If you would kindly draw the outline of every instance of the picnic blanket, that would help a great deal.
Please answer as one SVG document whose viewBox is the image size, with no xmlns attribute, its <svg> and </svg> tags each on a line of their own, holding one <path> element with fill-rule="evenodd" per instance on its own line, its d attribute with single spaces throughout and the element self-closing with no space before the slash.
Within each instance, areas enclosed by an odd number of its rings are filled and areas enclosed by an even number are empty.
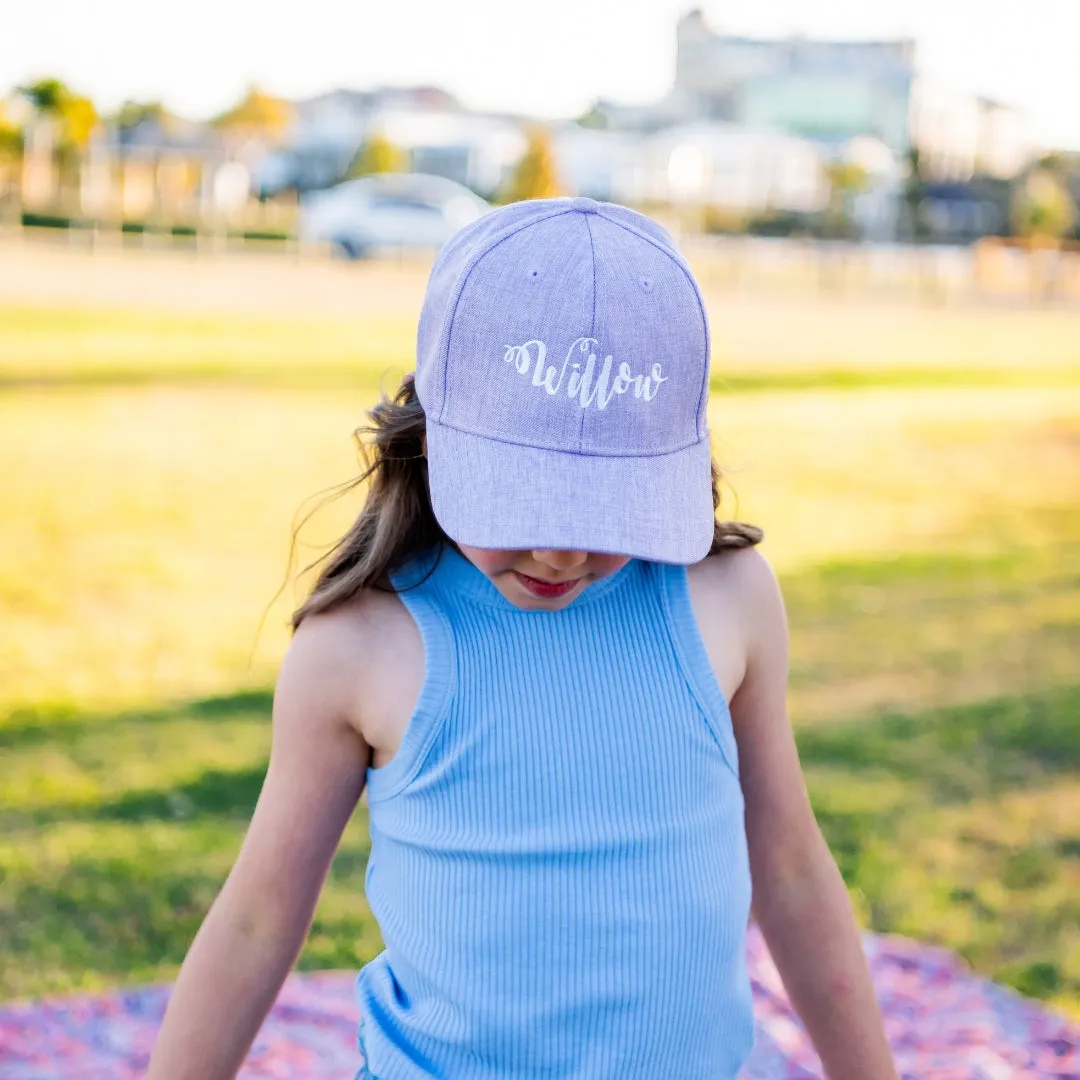
<svg viewBox="0 0 1080 1080">
<path fill-rule="evenodd" d="M 976 976 L 954 954 L 902 938 L 867 934 L 864 943 L 898 1067 L 905 1080 L 1080 1080 L 1080 1026 L 1003 987 Z M 168 984 L 0 1005 L 0 1076 L 5 1080 L 133 1080 L 143 1074 L 171 990 Z M 354 971 L 291 974 L 267 1018 L 240 1073 L 241 1080 L 352 1080 L 361 1064 L 357 1047 L 358 1012 L 353 997 Z M 760 933 L 752 926 L 748 941 L 748 958 L 755 999 L 757 1043 L 741 1080 L 811 1080 L 823 1076 L 819 1061 L 787 1000 Z"/>
</svg>

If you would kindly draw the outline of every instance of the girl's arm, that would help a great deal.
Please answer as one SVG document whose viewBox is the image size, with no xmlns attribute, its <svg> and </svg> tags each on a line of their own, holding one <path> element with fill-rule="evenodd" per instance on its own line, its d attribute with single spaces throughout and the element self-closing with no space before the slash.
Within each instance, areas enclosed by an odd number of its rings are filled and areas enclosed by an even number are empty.
<svg viewBox="0 0 1080 1080">
<path fill-rule="evenodd" d="M 314 909 L 342 832 L 362 792 L 369 752 L 348 715 L 356 698 L 341 672 L 356 671 L 355 652 L 344 663 L 342 635 L 333 633 L 333 616 L 313 617 L 301 624 L 283 664 L 275 694 L 270 762 L 263 787 L 237 861 L 192 943 L 175 984 L 151 1059 L 147 1080 L 230 1080 L 235 1076 L 307 936 Z"/>
<path fill-rule="evenodd" d="M 789 995 L 808 1031 L 830 1080 L 896 1080 L 895 1070 L 847 890 L 818 827 L 809 802 L 786 707 L 788 660 L 786 620 L 779 587 L 768 563 L 754 550 L 736 555 L 741 564 L 734 576 L 738 607 L 747 628 L 746 671 L 730 706 L 738 745 L 754 896 L 753 909 Z"/>
</svg>

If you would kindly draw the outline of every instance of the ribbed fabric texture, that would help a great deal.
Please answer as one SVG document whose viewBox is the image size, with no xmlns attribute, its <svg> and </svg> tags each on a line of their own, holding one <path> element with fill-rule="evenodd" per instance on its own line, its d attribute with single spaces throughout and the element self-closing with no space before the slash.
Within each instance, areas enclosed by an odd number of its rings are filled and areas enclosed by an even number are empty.
<svg viewBox="0 0 1080 1080">
<path fill-rule="evenodd" d="M 685 567 L 632 561 L 557 613 L 517 610 L 461 553 L 448 549 L 394 578 L 402 599 L 421 629 L 426 655 L 425 685 L 398 752 L 388 765 L 367 773 L 372 848 L 365 887 L 387 947 L 357 977 L 362 1049 L 372 1078 L 629 1080 L 724 1080 L 735 1077 L 752 1046 L 753 1022 L 745 953 L 750 887 L 742 801 L 730 715 L 711 668 L 690 605 Z"/>
</svg>

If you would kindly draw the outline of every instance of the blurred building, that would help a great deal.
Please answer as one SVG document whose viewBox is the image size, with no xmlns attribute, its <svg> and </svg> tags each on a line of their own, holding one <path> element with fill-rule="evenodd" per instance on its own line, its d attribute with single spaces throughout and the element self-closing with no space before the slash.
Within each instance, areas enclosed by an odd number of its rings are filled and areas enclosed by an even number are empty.
<svg viewBox="0 0 1080 1080">
<path fill-rule="evenodd" d="M 650 133 L 676 125 L 715 122 L 814 140 L 833 158 L 855 139 L 873 139 L 903 161 L 912 147 L 919 147 L 925 177 L 935 181 L 957 181 L 980 174 L 1005 179 L 1021 173 L 1032 157 L 1032 140 L 1024 114 L 1010 106 L 954 89 L 917 71 L 915 41 L 906 38 L 878 41 L 819 41 L 803 38 L 757 39 L 725 34 L 710 26 L 699 8 L 681 18 L 676 28 L 676 72 L 671 92 L 651 106 L 623 106 L 604 101 L 596 103 L 596 118 L 612 129 Z"/>
<path fill-rule="evenodd" d="M 856 136 L 838 149 L 832 160 L 833 164 L 839 163 L 855 166 L 862 175 L 861 189 L 852 194 L 849 207 L 852 220 L 860 236 L 868 240 L 887 241 L 895 239 L 899 230 L 907 169 L 901 158 L 880 140 L 869 136 Z"/>
<path fill-rule="evenodd" d="M 715 121 L 681 125 L 665 129 L 646 138 L 641 148 L 641 169 L 636 197 L 651 201 L 702 204 L 745 216 L 776 210 L 813 214 L 823 207 L 827 194 L 820 148 L 808 140 L 780 132 Z"/>
<path fill-rule="evenodd" d="M 244 202 L 249 174 L 245 165 L 229 160 L 228 151 L 212 128 L 163 113 L 148 112 L 131 124 L 105 126 L 91 142 L 82 179 L 82 203 L 87 212 L 136 220 L 159 214 L 172 220 L 182 220 L 227 204 L 231 206 Z M 231 180 L 233 190 L 226 192 Z"/>
<path fill-rule="evenodd" d="M 642 156 L 642 137 L 637 133 L 589 128 L 570 122 L 551 126 L 552 145 L 559 182 L 567 191 L 603 201 L 634 202 L 645 185 L 644 174 L 646 166 Z"/>
<path fill-rule="evenodd" d="M 257 190 L 264 196 L 290 186 L 304 192 L 328 187 L 343 178 L 363 141 L 378 134 L 402 152 L 405 167 L 414 172 L 436 174 L 462 183 L 487 196 L 500 188 L 524 151 L 525 140 L 520 121 L 466 111 L 451 95 L 433 86 L 362 91 L 339 89 L 296 104 L 297 121 L 284 146 L 260 161 L 255 180 Z"/>
<path fill-rule="evenodd" d="M 378 133 L 406 154 L 411 171 L 441 176 L 456 181 L 487 197 L 493 196 L 505 186 L 525 150 L 527 141 L 521 121 L 459 110 L 452 111 L 436 108 L 390 107 L 381 109 L 373 115 L 369 131 Z"/>
<path fill-rule="evenodd" d="M 678 112 L 687 120 L 712 120 L 773 129 L 837 144 L 857 136 L 873 136 L 898 152 L 909 146 L 908 118 L 910 97 L 915 74 L 915 43 L 909 39 L 886 41 L 811 41 L 801 37 L 765 40 L 726 35 L 711 28 L 698 8 L 684 16 L 678 24 L 675 84 L 668 99 L 659 107 L 667 114 Z"/>
<path fill-rule="evenodd" d="M 295 103 L 295 120 L 282 145 L 264 156 L 254 170 L 253 185 L 261 196 L 269 196 L 287 188 L 295 188 L 301 192 L 326 188 L 342 178 L 370 126 L 370 118 L 379 107 L 386 91 L 339 88 Z"/>
<path fill-rule="evenodd" d="M 1034 147 L 1026 118 L 1020 110 L 984 97 L 975 96 L 928 76 L 920 76 L 914 87 L 911 108 L 912 142 L 919 148 L 925 173 L 937 181 L 964 181 L 978 174 L 1004 179 L 1012 178 L 1024 170 L 1032 158 Z"/>
<path fill-rule="evenodd" d="M 1007 227 L 1011 179 L 1027 169 L 1035 152 L 1024 115 L 1007 105 L 957 90 L 917 71 L 915 42 L 906 38 L 875 41 L 812 41 L 802 37 L 756 39 L 717 31 L 696 8 L 675 26 L 676 72 L 671 90 L 655 103 L 631 106 L 600 100 L 582 121 L 548 124 L 556 173 L 565 192 L 631 204 L 673 203 L 736 227 L 774 226 L 782 218 L 794 230 L 822 228 L 843 217 L 846 234 L 882 240 L 922 236 L 963 240 Z M 334 186 L 355 170 L 363 143 L 378 137 L 381 168 L 436 175 L 463 184 L 487 199 L 504 192 L 527 146 L 526 118 L 470 111 L 439 87 L 417 86 L 362 90 L 336 89 L 299 102 L 284 102 L 256 92 L 211 124 L 194 124 L 169 115 L 159 106 L 135 106 L 97 132 L 81 162 L 78 197 L 70 212 L 148 221 L 200 219 L 293 205 L 292 197 Z M 19 186 L 24 205 L 46 208 L 61 202 L 55 135 L 47 115 L 28 120 Z"/>
</svg>

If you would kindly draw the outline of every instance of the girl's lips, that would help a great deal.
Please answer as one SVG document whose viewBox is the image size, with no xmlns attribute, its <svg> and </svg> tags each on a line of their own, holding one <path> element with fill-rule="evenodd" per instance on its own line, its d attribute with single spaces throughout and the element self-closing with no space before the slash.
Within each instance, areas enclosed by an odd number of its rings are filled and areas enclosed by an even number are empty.
<svg viewBox="0 0 1080 1080">
<path fill-rule="evenodd" d="M 518 579 L 525 589 L 537 597 L 550 599 L 564 596 L 574 589 L 581 579 L 575 579 L 564 582 L 553 583 L 534 578 L 519 572 L 515 572 Z"/>
</svg>

